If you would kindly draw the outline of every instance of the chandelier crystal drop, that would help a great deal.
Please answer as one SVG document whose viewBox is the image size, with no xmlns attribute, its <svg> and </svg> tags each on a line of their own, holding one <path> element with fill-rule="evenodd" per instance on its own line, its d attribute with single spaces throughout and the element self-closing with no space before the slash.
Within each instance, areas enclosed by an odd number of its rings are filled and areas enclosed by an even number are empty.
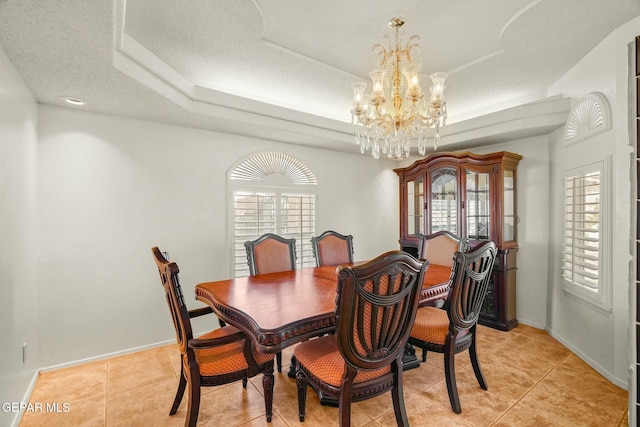
<svg viewBox="0 0 640 427">
<path fill-rule="evenodd" d="M 417 140 L 418 151 L 421 156 L 426 153 L 427 141 L 427 129 L 434 128 L 433 146 L 436 151 L 440 135 L 440 128 L 445 125 L 447 116 L 446 103 L 444 96 L 444 83 L 448 74 L 441 72 L 430 74 L 432 83 L 430 100 L 426 99 L 420 86 L 419 76 L 420 68 L 420 47 L 417 43 L 419 37 L 415 35 L 409 38 L 403 47 L 404 34 L 399 31 L 406 21 L 403 17 L 396 17 L 389 21 L 388 26 L 395 31 L 395 43 L 386 35 L 382 38 L 386 44 L 377 44 L 372 47 L 376 68 L 370 72 L 372 83 L 372 91 L 365 94 L 367 83 L 359 82 L 352 84 L 353 93 L 352 124 L 356 127 L 355 139 L 363 154 L 370 149 L 373 157 L 377 160 L 381 154 L 393 159 L 407 158 L 410 153 L 412 140 Z"/>
</svg>

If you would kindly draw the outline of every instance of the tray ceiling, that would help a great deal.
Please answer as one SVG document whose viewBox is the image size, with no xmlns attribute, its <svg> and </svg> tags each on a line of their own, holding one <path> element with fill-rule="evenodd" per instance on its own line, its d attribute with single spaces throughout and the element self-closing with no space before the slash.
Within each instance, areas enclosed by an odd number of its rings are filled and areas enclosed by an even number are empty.
<svg viewBox="0 0 640 427">
<path fill-rule="evenodd" d="M 422 0 L 387 2 L 369 0 L 308 2 L 296 0 L 193 0 L 186 2 L 167 0 L 64 1 L 0 0 L 0 44 L 40 103 L 62 105 L 64 95 L 86 99 L 87 110 L 343 151 L 356 151 L 349 116 L 352 81 L 366 80 L 373 65 L 370 47 L 392 33 L 385 25 L 392 16 L 406 16 L 405 34 L 419 36 L 422 49 L 423 90 L 427 88 L 427 74 L 440 70 L 449 73 L 446 94 L 451 124 L 463 122 L 501 110 L 547 98 L 546 90 L 614 29 L 640 14 L 640 0 L 460 0 L 453 2 Z M 447 135 L 445 130 L 441 145 L 446 149 Z M 456 148 L 465 143 L 455 140 Z"/>
</svg>

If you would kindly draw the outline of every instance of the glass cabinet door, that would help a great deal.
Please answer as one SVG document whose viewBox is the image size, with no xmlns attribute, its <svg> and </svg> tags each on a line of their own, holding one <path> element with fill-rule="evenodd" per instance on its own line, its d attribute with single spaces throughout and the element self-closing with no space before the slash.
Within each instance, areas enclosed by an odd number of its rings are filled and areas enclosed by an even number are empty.
<svg viewBox="0 0 640 427">
<path fill-rule="evenodd" d="M 489 173 L 481 173 L 470 171 L 466 171 L 466 207 L 467 229 L 467 238 L 474 240 L 486 240 L 490 239 L 490 208 Z"/>
<path fill-rule="evenodd" d="M 413 235 L 424 234 L 424 177 L 422 176 L 407 183 L 407 191 L 408 195 L 407 200 L 407 235 Z"/>
<path fill-rule="evenodd" d="M 504 188 L 503 203 L 504 209 L 503 228 L 503 237 L 504 241 L 515 241 L 516 237 L 515 233 L 516 227 L 515 192 L 514 170 L 504 170 L 504 180 L 503 184 Z"/>
<path fill-rule="evenodd" d="M 440 168 L 431 172 L 431 189 L 430 222 L 431 228 L 430 233 L 434 233 L 438 231 L 448 231 L 456 235 L 460 235 L 458 227 L 458 206 L 457 171 L 455 168 Z"/>
</svg>

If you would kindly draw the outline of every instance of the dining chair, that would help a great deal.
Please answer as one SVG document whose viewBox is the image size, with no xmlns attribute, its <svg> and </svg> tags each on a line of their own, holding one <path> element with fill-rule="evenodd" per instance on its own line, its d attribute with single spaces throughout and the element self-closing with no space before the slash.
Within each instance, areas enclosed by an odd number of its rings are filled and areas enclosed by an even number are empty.
<svg viewBox="0 0 640 427">
<path fill-rule="evenodd" d="M 244 243 L 246 250 L 248 264 L 251 276 L 276 272 L 294 270 L 296 269 L 296 251 L 295 238 L 288 239 L 272 233 L 266 233 L 252 241 L 247 241 Z"/>
<path fill-rule="evenodd" d="M 313 255 L 316 262 L 316 266 L 330 266 L 344 264 L 349 264 L 353 263 L 353 237 L 350 235 L 343 235 L 332 230 L 328 230 L 319 235 L 311 238 Z"/>
<path fill-rule="evenodd" d="M 250 339 L 237 328 L 230 326 L 221 327 L 196 338 L 192 335 L 191 318 L 208 313 L 209 309 L 187 310 L 179 279 L 179 269 L 176 263 L 169 261 L 157 247 L 153 247 L 152 251 L 160 276 L 175 329 L 181 356 L 181 373 L 177 392 L 169 414 L 174 415 L 178 409 L 186 389 L 188 389 L 188 405 L 185 427 L 196 427 L 200 403 L 201 387 L 216 386 L 242 380 L 243 388 L 247 388 L 247 379 L 262 372 L 263 378 L 264 398 L 267 422 L 271 422 L 274 378 L 273 371 L 273 354 L 261 353 L 254 349 Z"/>
<path fill-rule="evenodd" d="M 453 255 L 458 251 L 463 251 L 465 248 L 464 240 L 450 232 L 442 230 L 429 235 L 421 235 L 418 247 L 418 258 L 428 260 L 431 265 L 435 264 L 453 267 Z"/>
<path fill-rule="evenodd" d="M 285 271 L 296 270 L 296 250 L 294 238 L 288 239 L 272 233 L 266 233 L 252 241 L 247 241 L 244 243 L 246 250 L 248 264 L 250 272 L 250 276 Z M 282 355 L 280 351 L 276 355 L 278 373 L 282 371 Z"/>
<path fill-rule="evenodd" d="M 487 391 L 488 387 L 480 366 L 476 348 L 476 334 L 477 322 L 488 287 L 497 251 L 495 242 L 487 241 L 468 252 L 456 252 L 450 283 L 449 295 L 443 309 L 427 306 L 418 309 L 413 327 L 410 333 L 409 343 L 423 349 L 422 362 L 426 361 L 427 351 L 444 353 L 444 364 L 445 376 L 450 403 L 454 413 L 462 413 L 455 377 L 455 354 L 468 349 L 471 362 L 475 375 L 481 388 Z"/>
<path fill-rule="evenodd" d="M 418 305 L 419 296 L 427 264 L 401 251 L 390 251 L 365 264 L 357 267 L 340 266 L 337 273 L 336 333 L 300 343 L 294 350 L 300 421 L 303 422 L 306 414 L 306 401 L 307 385 L 311 385 L 322 399 L 327 397 L 338 399 L 340 426 L 350 426 L 351 403 L 377 396 L 391 389 L 395 416 L 398 426 L 408 426 L 408 421 L 403 398 L 403 354 Z"/>
</svg>

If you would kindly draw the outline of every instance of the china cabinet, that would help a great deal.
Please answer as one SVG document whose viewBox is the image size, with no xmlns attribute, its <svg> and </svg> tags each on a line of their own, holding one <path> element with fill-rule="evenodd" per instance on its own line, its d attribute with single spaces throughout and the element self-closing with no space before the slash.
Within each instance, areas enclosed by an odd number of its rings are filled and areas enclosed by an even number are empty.
<svg viewBox="0 0 640 427">
<path fill-rule="evenodd" d="M 399 175 L 400 195 L 400 246 L 406 251 L 416 255 L 420 236 L 446 230 L 467 240 L 471 248 L 482 241 L 493 240 L 499 249 L 488 293 L 482 309 L 479 323 L 503 330 L 509 330 L 517 326 L 516 311 L 516 258 L 517 250 L 516 169 L 522 156 L 508 152 L 499 152 L 481 155 L 468 152 L 435 153 L 406 167 L 393 170 Z"/>
</svg>

